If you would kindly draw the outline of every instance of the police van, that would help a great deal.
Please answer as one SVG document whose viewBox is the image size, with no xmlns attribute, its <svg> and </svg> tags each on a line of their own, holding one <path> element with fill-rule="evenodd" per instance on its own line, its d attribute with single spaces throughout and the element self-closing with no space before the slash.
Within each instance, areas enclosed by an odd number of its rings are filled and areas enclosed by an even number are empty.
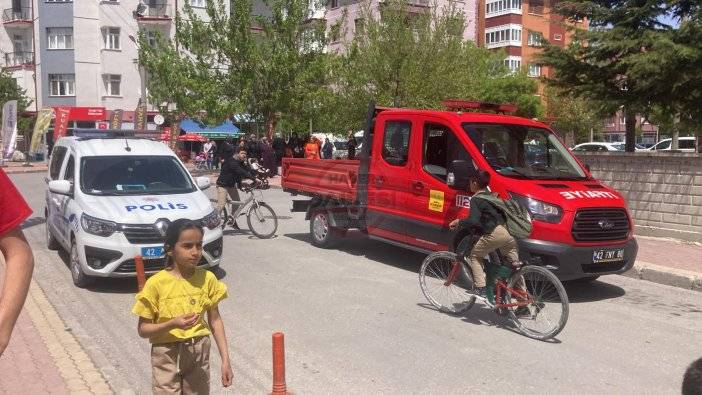
<svg viewBox="0 0 702 395">
<path fill-rule="evenodd" d="M 183 218 L 199 221 L 204 228 L 203 255 L 199 266 L 209 268 L 218 267 L 222 254 L 222 233 L 219 216 L 203 191 L 211 185 L 208 177 L 193 178 L 175 154 L 152 133 L 114 130 L 76 130 L 73 136 L 60 138 L 54 146 L 46 180 L 46 240 L 49 250 L 62 248 L 69 253 L 71 275 L 75 286 L 84 287 L 97 277 L 135 277 L 135 256 L 143 256 L 146 273 L 153 273 L 163 268 L 165 258 L 163 243 L 166 230 L 172 221 Z"/>
</svg>

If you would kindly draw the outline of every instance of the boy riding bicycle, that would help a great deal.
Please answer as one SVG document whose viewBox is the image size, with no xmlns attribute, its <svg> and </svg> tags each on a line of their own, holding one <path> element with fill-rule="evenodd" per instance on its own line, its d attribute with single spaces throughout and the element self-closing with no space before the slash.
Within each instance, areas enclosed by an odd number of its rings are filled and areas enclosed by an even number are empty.
<svg viewBox="0 0 702 395">
<path fill-rule="evenodd" d="M 475 290 L 474 295 L 487 299 L 486 278 L 483 266 L 482 259 L 491 252 L 499 250 L 507 264 L 516 269 L 521 266 L 518 256 L 517 243 L 514 237 L 510 234 L 505 226 L 506 220 L 503 214 L 492 204 L 488 200 L 480 198 L 480 194 L 490 194 L 487 188 L 490 181 L 490 174 L 483 170 L 479 170 L 469 177 L 469 188 L 474 194 L 470 204 L 469 218 L 461 219 L 456 219 L 449 224 L 450 229 L 454 230 L 460 226 L 475 229 L 482 235 L 472 248 L 467 261 L 473 274 Z"/>
</svg>

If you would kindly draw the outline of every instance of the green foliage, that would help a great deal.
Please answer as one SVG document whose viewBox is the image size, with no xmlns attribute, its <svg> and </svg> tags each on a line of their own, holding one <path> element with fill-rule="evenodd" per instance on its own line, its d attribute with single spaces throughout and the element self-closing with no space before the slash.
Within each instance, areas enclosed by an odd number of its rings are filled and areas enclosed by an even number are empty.
<svg viewBox="0 0 702 395">
<path fill-rule="evenodd" d="M 470 99 L 497 102 L 510 102 L 519 105 L 519 114 L 528 117 L 538 117 L 542 111 L 540 101 L 536 95 L 537 83 L 522 73 L 511 74 L 503 64 L 504 54 L 489 51 L 463 39 L 465 24 L 463 15 L 454 8 L 435 10 L 418 14 L 410 12 L 406 2 L 391 0 L 382 5 L 378 17 L 366 2 L 360 17 L 363 21 L 363 33 L 355 35 L 346 52 L 339 55 L 335 62 L 334 88 L 337 104 L 332 115 L 340 131 L 358 129 L 362 124 L 368 102 L 373 99 L 378 105 L 423 108 L 440 108 L 443 100 L 453 98 Z"/>
<path fill-rule="evenodd" d="M 31 100 L 26 95 L 26 91 L 21 88 L 6 69 L 0 69 L 0 108 L 6 102 L 12 100 L 17 100 L 17 109 L 18 117 L 17 124 L 19 133 L 24 135 L 26 142 L 31 136 L 32 130 L 35 117 L 23 117 L 22 115 L 31 103 Z"/>
<path fill-rule="evenodd" d="M 699 2 L 684 0 L 573 0 L 559 3 L 557 11 L 572 21 L 588 18 L 590 28 L 586 30 L 573 28 L 574 40 L 570 45 L 564 48 L 553 45 L 547 46 L 540 57 L 540 63 L 553 67 L 556 73 L 548 82 L 554 86 L 568 90 L 577 96 L 586 99 L 611 114 L 623 106 L 628 118 L 637 113 L 647 114 L 655 107 L 662 111 L 678 117 L 683 122 L 700 125 L 702 121 L 702 110 L 699 105 L 702 100 L 702 75 L 698 72 L 702 66 L 702 49 L 699 44 L 702 39 L 702 21 Z M 633 151 L 635 127 L 627 121 L 627 150 Z M 663 17 L 673 17 L 680 22 L 679 28 L 660 23 Z"/>
<path fill-rule="evenodd" d="M 550 126 L 563 136 L 572 132 L 576 143 L 580 143 L 589 141 L 591 131 L 596 135 L 600 135 L 602 131 L 602 122 L 603 114 L 599 113 L 591 104 L 588 100 L 573 96 L 566 91 L 558 89 L 554 87 L 546 87 L 544 93 L 547 109 L 548 107 L 548 119 L 554 119 Z"/>
</svg>

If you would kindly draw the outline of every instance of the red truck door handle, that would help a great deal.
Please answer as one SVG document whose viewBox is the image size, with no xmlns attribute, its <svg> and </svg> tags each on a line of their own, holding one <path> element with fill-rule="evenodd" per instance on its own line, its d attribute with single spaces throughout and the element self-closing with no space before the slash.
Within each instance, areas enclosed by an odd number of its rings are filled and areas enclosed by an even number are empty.
<svg viewBox="0 0 702 395">
<path fill-rule="evenodd" d="M 412 188 L 416 191 L 420 191 L 424 190 L 424 183 L 420 181 L 413 181 L 412 184 Z"/>
</svg>

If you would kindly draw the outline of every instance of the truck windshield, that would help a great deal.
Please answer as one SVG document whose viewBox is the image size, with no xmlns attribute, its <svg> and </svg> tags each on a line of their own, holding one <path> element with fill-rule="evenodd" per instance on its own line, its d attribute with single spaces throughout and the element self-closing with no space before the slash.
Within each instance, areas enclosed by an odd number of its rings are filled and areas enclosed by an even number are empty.
<svg viewBox="0 0 702 395">
<path fill-rule="evenodd" d="M 106 196 L 125 195 L 156 195 L 189 193 L 194 192 L 195 188 L 188 175 L 176 158 L 169 156 L 91 156 L 81 158 L 80 185 L 81 189 L 85 194 Z"/>
<path fill-rule="evenodd" d="M 577 162 L 561 143 L 556 136 L 545 129 L 518 125 L 474 123 L 464 123 L 462 127 L 493 169 L 503 175 L 518 178 L 547 179 L 587 179 L 586 174 Z"/>
</svg>

